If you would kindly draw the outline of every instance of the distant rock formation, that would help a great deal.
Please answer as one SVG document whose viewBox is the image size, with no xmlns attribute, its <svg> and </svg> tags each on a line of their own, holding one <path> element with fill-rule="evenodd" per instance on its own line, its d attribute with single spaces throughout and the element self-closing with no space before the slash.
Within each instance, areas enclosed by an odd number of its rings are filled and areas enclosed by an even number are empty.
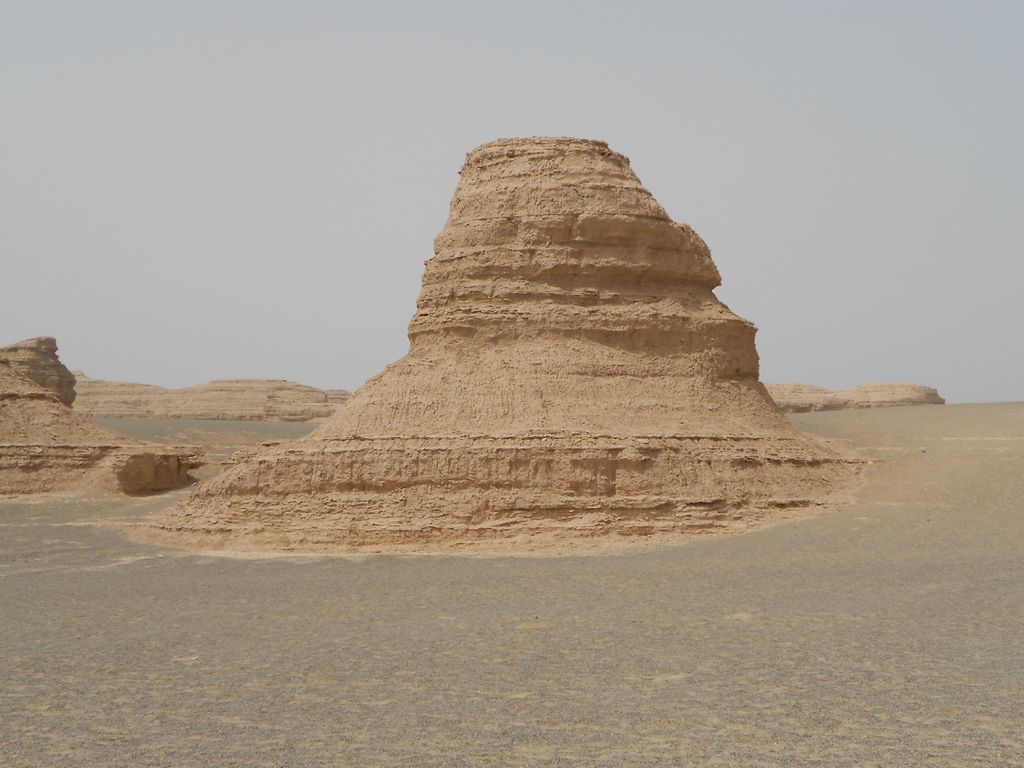
<svg viewBox="0 0 1024 768">
<path fill-rule="evenodd" d="M 327 417 L 351 395 L 343 390 L 324 390 L 284 380 L 240 379 L 225 380 L 179 389 L 169 389 L 158 386 L 94 379 L 76 371 L 78 396 L 75 407 L 79 412 L 92 417 L 135 418 L 303 421 Z"/>
<path fill-rule="evenodd" d="M 75 375 L 66 368 L 57 356 L 57 343 L 53 337 L 39 337 L 18 342 L 0 349 L 0 361 L 8 363 L 14 371 L 56 394 L 65 405 L 71 406 L 75 399 Z"/>
<path fill-rule="evenodd" d="M 189 482 L 188 471 L 200 465 L 195 449 L 153 446 L 103 430 L 66 406 L 55 393 L 16 372 L 9 364 L 0 362 L 0 495 L 79 490 L 98 490 L 143 493 L 177 487 Z"/>
<path fill-rule="evenodd" d="M 560 138 L 495 141 L 468 154 L 447 223 L 435 242 L 435 257 L 427 262 L 416 314 L 409 327 L 410 352 L 370 381 L 308 438 L 250 452 L 171 511 L 156 526 L 164 534 L 215 545 L 293 550 L 412 550 L 514 540 L 536 543 L 546 536 L 577 543 L 587 538 L 695 533 L 740 528 L 780 510 L 812 506 L 854 471 L 850 463 L 792 427 L 759 384 L 754 325 L 734 315 L 712 292 L 721 280 L 706 245 L 690 227 L 673 222 L 630 169 L 628 160 L 601 142 Z"/>
<path fill-rule="evenodd" d="M 850 390 L 834 391 L 818 386 L 803 384 L 770 384 L 765 386 L 778 406 L 785 412 L 801 412 L 912 405 L 945 404 L 944 400 L 933 387 L 906 383 L 873 383 L 860 385 Z"/>
</svg>

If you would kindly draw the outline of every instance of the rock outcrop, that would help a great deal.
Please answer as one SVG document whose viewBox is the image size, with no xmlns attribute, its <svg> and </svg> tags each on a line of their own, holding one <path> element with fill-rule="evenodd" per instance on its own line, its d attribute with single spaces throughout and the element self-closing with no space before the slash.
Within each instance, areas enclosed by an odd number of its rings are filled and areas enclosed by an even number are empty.
<svg viewBox="0 0 1024 768">
<path fill-rule="evenodd" d="M 792 427 L 759 383 L 754 326 L 731 312 L 712 292 L 721 280 L 705 243 L 690 227 L 673 222 L 633 173 L 626 158 L 597 141 L 546 138 L 494 141 L 469 154 L 433 259 L 427 262 L 417 311 L 409 326 L 410 352 L 359 389 L 347 403 L 307 438 L 249 453 L 154 524 L 161 533 L 213 545 L 294 550 L 420 550 L 519 540 L 515 546 L 533 547 L 538 541 L 696 533 L 742 527 L 782 509 L 813 506 L 854 471 L 852 465 Z"/>
<path fill-rule="evenodd" d="M 0 495 L 79 490 L 101 490 L 131 493 L 146 493 L 180 486 L 189 482 L 188 471 L 200 464 L 195 449 L 152 446 L 103 430 L 69 408 L 52 392 L 18 373 L 9 364 L 0 362 Z"/>
<path fill-rule="evenodd" d="M 216 381 L 201 385 L 179 389 L 169 389 L 157 386 L 94 379 L 76 371 L 78 396 L 75 408 L 83 414 L 94 417 L 126 418 L 246 420 L 303 421 L 328 417 L 351 394 L 343 390 L 324 390 L 284 380 L 240 379 Z"/>
<path fill-rule="evenodd" d="M 771 384 L 765 385 L 777 405 L 785 412 L 802 412 L 894 406 L 944 404 L 944 400 L 933 387 L 906 383 L 873 383 L 860 385 L 850 390 L 834 391 L 818 386 L 802 384 Z"/>
<path fill-rule="evenodd" d="M 18 342 L 0 349 L 0 361 L 8 363 L 14 371 L 56 394 L 65 405 L 71 406 L 75 399 L 75 375 L 58 359 L 56 339 L 49 337 L 39 337 Z"/>
</svg>

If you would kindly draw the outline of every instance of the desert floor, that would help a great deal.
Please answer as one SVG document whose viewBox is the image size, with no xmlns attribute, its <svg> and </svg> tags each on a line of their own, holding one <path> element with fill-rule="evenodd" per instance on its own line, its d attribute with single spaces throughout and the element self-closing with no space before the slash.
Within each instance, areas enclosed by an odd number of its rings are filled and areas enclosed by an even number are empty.
<svg viewBox="0 0 1024 768">
<path fill-rule="evenodd" d="M 201 555 L 140 545 L 123 536 L 119 524 L 140 519 L 176 499 L 0 501 L 0 764 L 7 766 L 688 766 L 1024 766 L 1024 404 L 915 407 L 798 415 L 797 424 L 862 457 L 874 459 L 851 505 L 740 535 L 698 538 L 679 546 L 583 557 L 238 557 Z M 169 439 L 190 429 L 222 430 L 242 445 L 247 426 L 156 423 L 132 432 Z M 273 428 L 250 424 L 260 440 L 274 438 Z M 287 438 L 311 425 L 281 425 Z"/>
</svg>

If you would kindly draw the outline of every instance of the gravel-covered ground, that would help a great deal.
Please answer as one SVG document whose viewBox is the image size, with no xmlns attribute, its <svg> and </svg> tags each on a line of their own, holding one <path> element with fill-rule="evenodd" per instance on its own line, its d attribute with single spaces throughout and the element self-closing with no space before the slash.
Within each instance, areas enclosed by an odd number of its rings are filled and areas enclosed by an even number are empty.
<svg viewBox="0 0 1024 768">
<path fill-rule="evenodd" d="M 698 539 L 672 548 L 579 557 L 216 557 L 143 546 L 123 536 L 119 523 L 138 519 L 177 499 L 0 501 L 0 766 L 843 766 L 1024 766 L 1024 404 L 902 408 L 795 415 L 797 424 L 877 463 L 868 468 L 853 505 L 741 535 Z"/>
</svg>

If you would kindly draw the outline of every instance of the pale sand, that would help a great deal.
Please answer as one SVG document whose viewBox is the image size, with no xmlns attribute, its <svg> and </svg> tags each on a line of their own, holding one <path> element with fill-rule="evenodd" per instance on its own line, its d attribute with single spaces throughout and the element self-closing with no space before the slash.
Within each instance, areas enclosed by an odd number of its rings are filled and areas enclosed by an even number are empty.
<svg viewBox="0 0 1024 768">
<path fill-rule="evenodd" d="M 854 504 L 742 535 L 696 538 L 685 544 L 627 554 L 578 557 L 210 557 L 142 546 L 124 538 L 116 524 L 140 519 L 175 500 L 168 496 L 139 500 L 0 503 L 0 766 L 507 766 L 511 765 L 1024 766 L 1024 404 L 983 406 L 929 406 L 798 415 L 796 424 L 878 463 L 868 466 Z"/>
</svg>

